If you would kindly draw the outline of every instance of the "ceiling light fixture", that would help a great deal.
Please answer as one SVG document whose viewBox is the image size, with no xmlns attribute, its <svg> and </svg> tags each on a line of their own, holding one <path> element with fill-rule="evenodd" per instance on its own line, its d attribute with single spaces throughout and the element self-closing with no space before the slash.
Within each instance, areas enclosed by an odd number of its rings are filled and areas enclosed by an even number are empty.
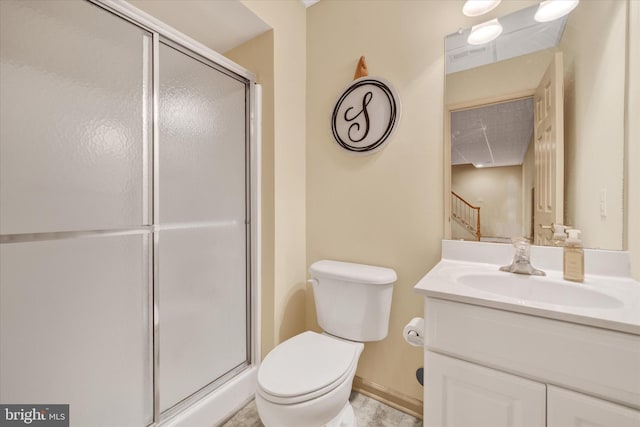
<svg viewBox="0 0 640 427">
<path fill-rule="evenodd" d="M 501 0 L 467 0 L 463 6 L 463 14 L 467 16 L 479 16 L 487 13 L 492 10 L 500 4 Z"/>
<path fill-rule="evenodd" d="M 546 0 L 541 2 L 535 14 L 534 19 L 538 22 L 549 22 L 566 15 L 572 11 L 578 4 L 580 0 Z"/>
<path fill-rule="evenodd" d="M 469 35 L 467 39 L 467 42 L 472 45 L 479 45 L 490 42 L 498 37 L 502 33 L 503 29 L 497 18 L 492 20 L 473 26 Z"/>
</svg>

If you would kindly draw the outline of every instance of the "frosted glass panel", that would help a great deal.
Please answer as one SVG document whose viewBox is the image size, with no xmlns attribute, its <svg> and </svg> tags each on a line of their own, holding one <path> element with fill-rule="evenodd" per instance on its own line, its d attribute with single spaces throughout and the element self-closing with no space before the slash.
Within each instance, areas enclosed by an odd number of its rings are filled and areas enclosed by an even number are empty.
<svg viewBox="0 0 640 427">
<path fill-rule="evenodd" d="M 39 0 L 31 1 L 0 0 L 0 157 L 0 234 L 117 228 L 136 225 L 146 221 L 143 217 L 143 141 L 148 134 L 148 107 L 150 103 L 150 37 L 146 32 L 88 2 Z"/>
<path fill-rule="evenodd" d="M 0 245 L 0 401 L 4 403 L 70 403 L 70 418 L 72 426 L 139 427 L 152 422 L 152 363 L 149 343 L 148 282 L 148 236 L 132 235 Z"/>
<path fill-rule="evenodd" d="M 246 330 L 245 228 L 243 223 L 233 223 L 207 228 L 160 231 L 159 307 L 160 319 L 160 410 L 164 411 L 243 362 L 247 359 Z"/>
<path fill-rule="evenodd" d="M 245 84 L 238 81 L 168 46 L 160 44 L 160 107 L 159 114 L 160 136 L 159 141 L 160 171 L 160 223 L 193 222 L 240 219 L 244 219 L 245 187 Z"/>
</svg>

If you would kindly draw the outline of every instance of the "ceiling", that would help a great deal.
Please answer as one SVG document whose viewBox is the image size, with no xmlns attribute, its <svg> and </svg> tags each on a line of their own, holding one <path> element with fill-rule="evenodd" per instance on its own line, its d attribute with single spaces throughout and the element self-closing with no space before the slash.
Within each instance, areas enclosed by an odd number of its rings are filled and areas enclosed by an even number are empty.
<svg viewBox="0 0 640 427">
<path fill-rule="evenodd" d="M 541 23 L 534 20 L 535 13 L 538 8 L 538 4 L 507 15 L 498 19 L 503 28 L 502 34 L 496 40 L 480 45 L 471 45 L 466 42 L 472 28 L 461 29 L 457 32 L 449 35 L 445 39 L 446 61 L 446 73 L 449 74 L 523 55 L 556 46 L 560 41 L 569 15 L 551 22 Z"/>
<path fill-rule="evenodd" d="M 321 0 L 300 0 L 303 5 L 307 8 L 315 4 Z"/>
<path fill-rule="evenodd" d="M 451 165 L 472 164 L 477 167 L 490 167 L 519 165 L 523 163 L 529 144 L 533 137 L 533 98 L 523 99 L 452 112 L 451 117 Z"/>
<path fill-rule="evenodd" d="M 204 44 L 217 52 L 222 54 L 271 29 L 272 28 L 239 1 L 233 0 L 166 0 L 158 1 L 136 0 L 127 0 L 134 6 L 168 24 L 177 30 Z"/>
</svg>

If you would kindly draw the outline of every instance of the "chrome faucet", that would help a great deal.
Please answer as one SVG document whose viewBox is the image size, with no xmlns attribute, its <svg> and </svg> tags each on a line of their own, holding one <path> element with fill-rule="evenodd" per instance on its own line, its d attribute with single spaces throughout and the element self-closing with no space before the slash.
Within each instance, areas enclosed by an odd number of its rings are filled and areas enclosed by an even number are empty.
<svg viewBox="0 0 640 427">
<path fill-rule="evenodd" d="M 529 275 L 543 276 L 547 275 L 543 271 L 533 267 L 530 262 L 530 244 L 528 240 L 524 238 L 517 238 L 512 240 L 513 245 L 515 248 L 515 254 L 511 265 L 500 267 L 500 271 Z"/>
</svg>

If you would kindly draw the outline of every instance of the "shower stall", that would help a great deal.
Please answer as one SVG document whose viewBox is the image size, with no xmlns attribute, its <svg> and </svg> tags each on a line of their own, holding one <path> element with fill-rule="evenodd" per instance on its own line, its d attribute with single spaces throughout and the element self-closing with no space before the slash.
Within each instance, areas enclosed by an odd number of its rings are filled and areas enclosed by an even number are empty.
<svg viewBox="0 0 640 427">
<path fill-rule="evenodd" d="M 0 9 L 0 404 L 68 404 L 71 426 L 211 425 L 252 394 L 258 357 L 259 195 L 259 88 L 252 73 L 123 2 L 93 1 L 1 0 Z"/>
</svg>

